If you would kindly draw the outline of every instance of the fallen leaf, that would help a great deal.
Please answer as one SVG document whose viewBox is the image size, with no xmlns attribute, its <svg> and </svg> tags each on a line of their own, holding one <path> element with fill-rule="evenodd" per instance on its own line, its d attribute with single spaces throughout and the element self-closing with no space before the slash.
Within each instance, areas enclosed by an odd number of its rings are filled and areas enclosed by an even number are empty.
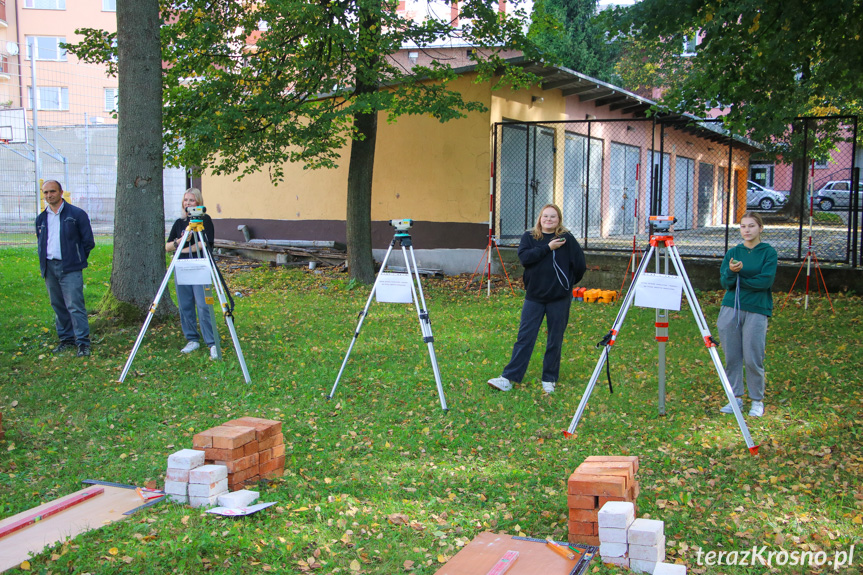
<svg viewBox="0 0 863 575">
<path fill-rule="evenodd" d="M 405 514 L 394 513 L 387 516 L 387 519 L 394 525 L 406 525 L 409 523 L 409 519 Z"/>
<path fill-rule="evenodd" d="M 360 562 L 355 559 L 351 561 L 350 566 L 351 571 L 360 571 L 361 567 Z"/>
<path fill-rule="evenodd" d="M 403 566 L 404 570 L 408 571 L 413 569 L 414 561 L 410 560 L 406 560 L 405 562 L 404 560 Z"/>
<path fill-rule="evenodd" d="M 119 553 L 119 550 L 115 547 L 113 547 L 108 550 L 109 554 L 115 556 Z"/>
<path fill-rule="evenodd" d="M 31 568 L 29 561 L 24 560 L 20 565 L 20 569 L 27 571 L 29 571 Z"/>
</svg>

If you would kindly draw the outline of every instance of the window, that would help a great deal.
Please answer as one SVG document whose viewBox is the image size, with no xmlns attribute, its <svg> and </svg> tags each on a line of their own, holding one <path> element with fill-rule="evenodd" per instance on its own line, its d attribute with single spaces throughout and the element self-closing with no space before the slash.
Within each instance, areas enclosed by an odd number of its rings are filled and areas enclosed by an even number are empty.
<svg viewBox="0 0 863 575">
<path fill-rule="evenodd" d="M 66 10 L 66 4 L 65 0 L 24 0 L 24 7 L 34 9 L 61 10 Z"/>
<path fill-rule="evenodd" d="M 69 109 L 69 103 L 68 88 L 62 87 L 37 87 L 37 110 L 58 110 L 63 111 Z M 33 91 L 32 87 L 28 87 L 28 108 L 32 109 L 33 105 Z"/>
<path fill-rule="evenodd" d="M 118 88 L 105 88 L 104 93 L 104 110 L 112 112 L 117 111 L 118 101 Z"/>
<path fill-rule="evenodd" d="M 108 12 L 116 12 L 116 0 L 102 0 L 102 10 Z"/>
<path fill-rule="evenodd" d="M 828 162 L 827 160 L 820 161 L 815 159 L 814 164 L 814 168 L 817 169 L 826 169 L 829 167 Z"/>
<path fill-rule="evenodd" d="M 696 54 L 697 38 L 697 34 L 690 34 L 692 35 L 685 36 L 683 40 L 683 45 L 682 56 L 688 57 L 695 56 Z"/>
<path fill-rule="evenodd" d="M 36 60 L 63 61 L 67 61 L 66 50 L 60 47 L 60 43 L 65 43 L 66 37 L 38 36 L 26 36 L 26 43 L 27 48 L 26 55 L 26 59 L 31 59 L 31 40 L 36 52 Z"/>
</svg>

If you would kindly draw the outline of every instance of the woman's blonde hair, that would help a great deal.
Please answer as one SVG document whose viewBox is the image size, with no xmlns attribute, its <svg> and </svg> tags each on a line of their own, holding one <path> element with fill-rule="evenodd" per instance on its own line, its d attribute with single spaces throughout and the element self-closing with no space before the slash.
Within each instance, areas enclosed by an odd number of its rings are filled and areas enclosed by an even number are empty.
<svg viewBox="0 0 863 575">
<path fill-rule="evenodd" d="M 541 239 L 543 237 L 543 233 L 541 223 L 542 213 L 548 208 L 553 208 L 557 213 L 559 220 L 558 226 L 554 232 L 555 237 L 559 237 L 568 232 L 568 231 L 563 225 L 562 211 L 557 205 L 549 203 L 543 206 L 539 212 L 536 224 L 532 230 L 532 237 L 537 240 Z"/>
<path fill-rule="evenodd" d="M 186 217 L 188 215 L 185 210 L 183 206 L 183 200 L 186 194 L 192 193 L 195 197 L 198 206 L 204 206 L 204 203 L 202 193 L 199 188 L 188 188 L 183 194 L 181 201 L 181 212 L 183 217 Z"/>
</svg>

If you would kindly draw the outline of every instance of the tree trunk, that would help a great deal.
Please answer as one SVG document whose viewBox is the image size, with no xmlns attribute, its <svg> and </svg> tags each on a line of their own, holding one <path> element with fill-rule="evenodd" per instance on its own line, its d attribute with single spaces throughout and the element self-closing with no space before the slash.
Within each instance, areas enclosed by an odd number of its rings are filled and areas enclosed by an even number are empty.
<svg viewBox="0 0 863 575">
<path fill-rule="evenodd" d="M 118 155 L 113 262 L 110 291 L 118 303 L 137 308 L 143 317 L 152 302 L 166 272 L 164 243 L 165 235 L 163 196 L 162 119 L 160 20 L 158 0 L 137 0 L 136 2 L 117 2 L 118 98 Z M 159 309 L 162 314 L 175 310 L 170 298 L 163 297 Z"/>
<path fill-rule="evenodd" d="M 375 277 L 374 262 L 372 255 L 371 236 L 371 203 L 373 170 L 376 142 L 377 114 L 373 112 L 369 114 L 357 114 L 354 119 L 355 132 L 363 138 L 352 141 L 348 177 L 346 221 L 346 235 L 348 250 L 348 264 L 350 277 L 365 283 L 372 283 Z"/>
<path fill-rule="evenodd" d="M 354 117 L 354 133 L 349 164 L 346 217 L 346 234 L 350 277 L 364 283 L 373 283 L 375 275 L 371 244 L 371 198 L 377 127 L 377 114 L 373 107 L 370 112 L 357 113 Z M 359 56 L 355 64 L 355 97 L 361 98 L 365 95 L 374 93 L 379 89 L 377 68 L 379 64 L 381 17 L 370 7 L 362 3 L 359 12 Z"/>
</svg>

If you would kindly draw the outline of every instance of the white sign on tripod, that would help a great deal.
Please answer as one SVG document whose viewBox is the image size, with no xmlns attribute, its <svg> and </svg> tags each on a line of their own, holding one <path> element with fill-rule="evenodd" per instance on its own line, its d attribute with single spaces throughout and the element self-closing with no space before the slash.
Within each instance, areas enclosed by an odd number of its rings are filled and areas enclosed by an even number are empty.
<svg viewBox="0 0 863 575">
<path fill-rule="evenodd" d="M 379 303 L 413 303 L 413 298 L 411 288 L 412 279 L 409 273 L 381 273 L 378 282 L 376 290 L 376 298 Z"/>
<path fill-rule="evenodd" d="M 212 281 L 209 261 L 205 258 L 194 258 L 190 259 L 180 259 L 176 261 L 175 268 L 175 277 L 177 285 L 210 285 Z"/>
<path fill-rule="evenodd" d="M 683 281 L 681 276 L 651 273 L 643 273 L 638 279 L 635 288 L 635 296 L 634 305 L 641 307 L 679 311 L 681 307 Z"/>
</svg>

